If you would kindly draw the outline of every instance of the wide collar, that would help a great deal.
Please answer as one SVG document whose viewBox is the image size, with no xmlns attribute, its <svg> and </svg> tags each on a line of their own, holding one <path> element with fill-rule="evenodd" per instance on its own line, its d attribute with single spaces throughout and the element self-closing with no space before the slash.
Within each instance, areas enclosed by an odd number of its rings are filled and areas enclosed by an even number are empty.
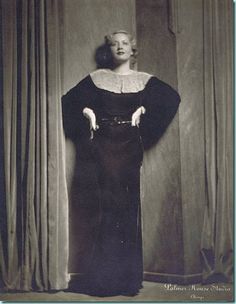
<svg viewBox="0 0 236 304">
<path fill-rule="evenodd" d="M 119 74 L 112 71 L 113 70 L 105 69 L 98 69 L 91 73 L 90 74 L 92 80 L 96 87 L 109 91 L 116 93 L 135 93 L 144 90 L 145 87 L 148 81 L 148 80 L 153 76 L 149 74 L 144 72 L 139 72 L 132 70 L 131 74 L 123 75 Z"/>
</svg>

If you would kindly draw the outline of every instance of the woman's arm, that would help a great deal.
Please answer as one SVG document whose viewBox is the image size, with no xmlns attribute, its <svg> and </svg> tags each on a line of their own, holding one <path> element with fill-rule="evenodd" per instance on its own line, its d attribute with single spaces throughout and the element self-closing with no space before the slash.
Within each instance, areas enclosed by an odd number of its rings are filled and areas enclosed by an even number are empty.
<svg viewBox="0 0 236 304">
<path fill-rule="evenodd" d="M 91 82 L 89 77 L 86 77 L 62 97 L 62 105 L 63 123 L 65 134 L 65 136 L 71 138 L 72 140 L 76 140 L 79 138 L 90 138 L 90 131 L 89 122 L 88 118 L 84 114 L 84 108 L 90 108 L 92 112 L 94 97 L 94 91 L 91 87 Z"/>
<path fill-rule="evenodd" d="M 152 77 L 149 81 L 144 91 L 143 103 L 142 104 L 146 110 L 146 112 L 141 119 L 140 124 L 141 133 L 145 148 L 148 148 L 155 144 L 163 135 L 177 112 L 180 101 L 180 96 L 172 87 L 155 77 Z"/>
</svg>

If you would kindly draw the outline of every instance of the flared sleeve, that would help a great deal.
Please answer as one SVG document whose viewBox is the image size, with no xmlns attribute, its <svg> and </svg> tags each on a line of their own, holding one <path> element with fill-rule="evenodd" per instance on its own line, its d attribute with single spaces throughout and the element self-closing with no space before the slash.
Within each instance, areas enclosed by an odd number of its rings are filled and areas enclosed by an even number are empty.
<svg viewBox="0 0 236 304">
<path fill-rule="evenodd" d="M 151 77 L 146 86 L 144 93 L 142 104 L 146 108 L 146 113 L 142 117 L 140 125 L 141 134 L 144 148 L 148 149 L 153 145 L 158 142 L 173 119 L 178 109 L 180 101 L 180 96 L 172 87 L 155 77 Z"/>
<path fill-rule="evenodd" d="M 62 97 L 62 111 L 64 132 L 66 137 L 76 141 L 80 138 L 85 138 L 83 139 L 89 138 L 90 134 L 89 126 L 89 122 L 87 118 L 83 114 L 83 109 L 86 107 L 93 108 L 94 94 L 94 88 L 91 84 L 91 80 L 89 76 L 85 78 L 69 91 Z"/>
</svg>

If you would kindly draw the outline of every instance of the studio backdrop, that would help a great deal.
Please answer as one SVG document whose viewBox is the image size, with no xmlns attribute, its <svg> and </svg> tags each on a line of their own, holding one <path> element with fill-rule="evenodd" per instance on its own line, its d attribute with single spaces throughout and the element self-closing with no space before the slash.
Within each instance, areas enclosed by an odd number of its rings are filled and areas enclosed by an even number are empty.
<svg viewBox="0 0 236 304">
<path fill-rule="evenodd" d="M 75 209 L 75 203 L 78 196 L 76 185 L 77 174 L 75 145 L 64 136 L 62 124 L 61 96 L 97 67 L 93 55 L 97 47 L 102 44 L 105 35 L 118 29 L 124 29 L 136 35 L 138 44 L 138 69 L 155 75 L 178 90 L 182 99 L 178 114 L 158 144 L 145 152 L 141 178 L 144 268 L 144 278 L 149 280 L 185 284 L 204 281 L 232 281 L 233 182 L 232 111 L 232 56 L 233 3 L 229 0 L 120 0 L 118 6 L 116 0 L 0 0 L 0 7 L 0 98 L 1 102 L 0 113 L 0 202 L 1 206 L 0 221 L 0 271 L 2 288 L 22 290 L 39 290 L 66 289 L 70 275 L 85 272 L 89 262 L 89 256 L 93 242 L 91 232 L 94 223 L 82 207 Z"/>
</svg>

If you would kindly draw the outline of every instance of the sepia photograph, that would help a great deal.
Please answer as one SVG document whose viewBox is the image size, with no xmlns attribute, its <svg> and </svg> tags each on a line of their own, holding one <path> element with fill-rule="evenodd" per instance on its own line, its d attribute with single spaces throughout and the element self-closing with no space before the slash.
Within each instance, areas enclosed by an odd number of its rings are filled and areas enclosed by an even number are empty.
<svg viewBox="0 0 236 304">
<path fill-rule="evenodd" d="M 199 302 L 234 302 L 234 146 L 234 106 L 233 102 L 234 38 L 234 0 L 0 0 L 0 301 L 9 302 Z"/>
</svg>

